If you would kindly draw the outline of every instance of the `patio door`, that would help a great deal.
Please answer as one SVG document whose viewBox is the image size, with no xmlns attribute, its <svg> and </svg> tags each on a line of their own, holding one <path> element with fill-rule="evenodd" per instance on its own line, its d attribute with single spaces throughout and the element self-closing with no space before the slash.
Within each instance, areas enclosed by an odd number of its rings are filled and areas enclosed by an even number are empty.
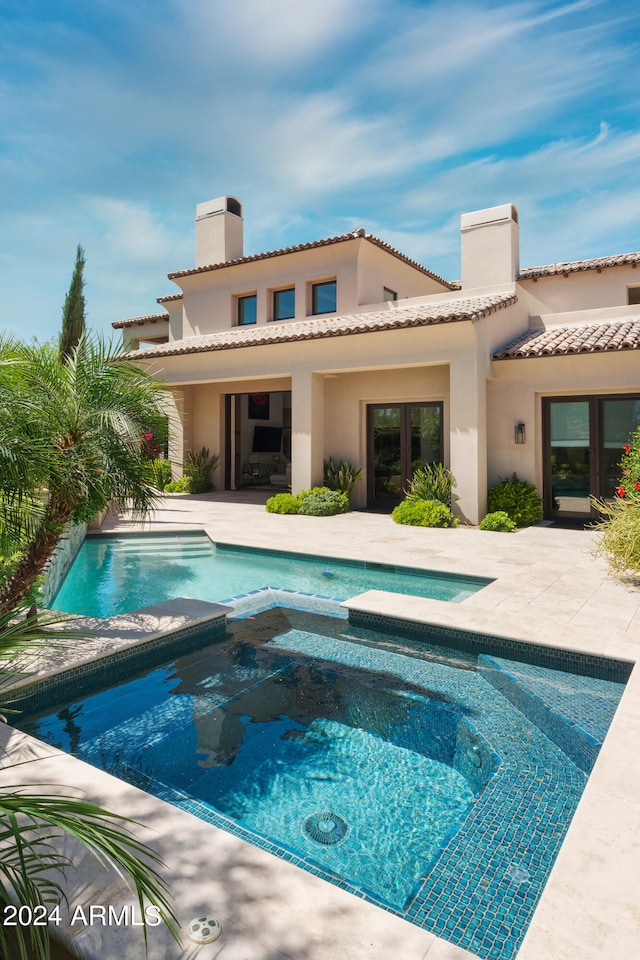
<svg viewBox="0 0 640 960">
<path fill-rule="evenodd" d="M 595 514 L 590 497 L 613 499 L 619 478 L 619 464 L 626 443 L 640 424 L 640 395 L 545 398 L 543 398 L 544 475 L 544 503 L 546 517 L 570 517 L 587 519 Z"/>
<path fill-rule="evenodd" d="M 375 404 L 367 406 L 367 431 L 368 453 L 367 463 L 368 491 L 368 502 L 370 506 L 392 508 L 401 500 L 414 470 L 421 464 L 440 461 L 442 456 L 442 402 L 423 402 L 419 403 Z"/>
</svg>

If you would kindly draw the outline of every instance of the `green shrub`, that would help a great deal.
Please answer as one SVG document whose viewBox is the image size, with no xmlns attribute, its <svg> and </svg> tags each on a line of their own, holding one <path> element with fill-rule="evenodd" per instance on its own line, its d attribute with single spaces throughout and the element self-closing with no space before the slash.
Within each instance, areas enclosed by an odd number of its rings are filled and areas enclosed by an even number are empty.
<svg viewBox="0 0 640 960">
<path fill-rule="evenodd" d="M 331 492 L 328 486 L 319 486 L 306 490 L 300 491 L 297 495 L 298 500 L 302 501 L 312 494 L 322 494 Z"/>
<path fill-rule="evenodd" d="M 496 512 L 488 513 L 479 524 L 479 528 L 486 531 L 507 532 L 511 532 L 516 529 L 516 524 L 505 511 L 497 511 Z"/>
<path fill-rule="evenodd" d="M 534 485 L 518 478 L 515 473 L 509 478 L 503 478 L 488 490 L 488 513 L 505 512 L 518 528 L 538 523 L 542 518 L 542 500 Z"/>
<path fill-rule="evenodd" d="M 269 498 L 266 503 L 266 510 L 271 513 L 280 514 L 299 514 L 301 507 L 301 503 L 297 496 L 284 492 L 275 495 Z"/>
<path fill-rule="evenodd" d="M 452 489 L 455 484 L 455 478 L 449 469 L 445 468 L 441 463 L 423 464 L 415 470 L 409 484 L 409 490 L 405 491 L 407 499 L 411 501 L 438 501 L 451 508 L 453 502 L 458 501 L 458 497 L 452 495 Z"/>
<path fill-rule="evenodd" d="M 301 514 L 317 516 L 327 516 L 345 512 L 349 509 L 349 498 L 347 494 L 331 490 L 327 487 L 316 487 L 309 490 L 302 491 L 296 496 L 289 493 L 283 493 L 275 495 L 267 500 L 266 508 L 268 512 L 283 514 Z"/>
<path fill-rule="evenodd" d="M 625 446 L 620 463 L 621 473 L 616 491 L 617 497 L 612 501 L 605 501 L 592 498 L 592 504 L 600 512 L 602 519 L 595 526 L 600 532 L 599 553 L 605 553 L 611 571 L 620 577 L 636 579 L 640 578 L 640 428 L 638 427 Z"/>
<path fill-rule="evenodd" d="M 601 533 L 598 551 L 605 554 L 611 570 L 619 577 L 637 579 L 640 575 L 640 502 L 633 502 L 623 499 L 618 499 L 611 502 L 600 501 L 593 499 L 593 504 L 603 515 L 604 519 L 595 526 Z"/>
<path fill-rule="evenodd" d="M 454 527 L 458 525 L 458 520 L 453 515 L 449 507 L 439 501 L 418 499 L 414 500 L 405 499 L 393 511 L 391 515 L 394 521 L 401 524 L 430 527 Z"/>
<path fill-rule="evenodd" d="M 169 493 L 177 492 L 180 493 L 190 493 L 197 492 L 192 489 L 192 479 L 186 475 L 183 475 L 183 477 L 175 481 L 170 482 L 165 485 L 164 492 Z"/>
<path fill-rule="evenodd" d="M 332 490 L 336 490 L 347 495 L 350 499 L 352 491 L 358 481 L 362 478 L 363 470 L 359 469 L 342 459 L 336 465 L 331 458 L 327 458 L 324 462 L 324 481 L 327 487 Z"/>
<path fill-rule="evenodd" d="M 184 470 L 184 474 L 191 479 L 191 488 L 189 492 L 194 493 L 201 493 L 211 489 L 213 485 L 209 479 L 209 474 L 217 467 L 219 460 L 219 454 L 214 454 L 210 456 L 209 449 L 203 446 L 199 451 L 188 451 L 185 457 Z"/>
<path fill-rule="evenodd" d="M 166 485 L 171 482 L 171 461 L 164 459 L 155 459 L 148 462 L 146 469 L 148 477 L 153 486 L 161 492 L 165 490 Z"/>
<path fill-rule="evenodd" d="M 302 500 L 300 508 L 300 513 L 305 515 L 320 516 L 327 516 L 342 513 L 347 511 L 349 507 L 349 499 L 347 494 L 336 491 L 332 491 L 325 488 L 317 488 L 308 493 Z"/>
</svg>

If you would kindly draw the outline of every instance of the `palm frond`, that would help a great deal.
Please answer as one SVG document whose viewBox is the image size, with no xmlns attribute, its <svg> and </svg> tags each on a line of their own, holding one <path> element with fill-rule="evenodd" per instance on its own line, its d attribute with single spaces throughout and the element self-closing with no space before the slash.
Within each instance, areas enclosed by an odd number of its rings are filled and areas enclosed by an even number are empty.
<svg viewBox="0 0 640 960">
<path fill-rule="evenodd" d="M 75 837 L 106 868 L 113 868 L 136 897 L 143 918 L 146 903 L 155 905 L 176 942 L 180 942 L 179 924 L 171 903 L 169 888 L 157 871 L 165 866 L 161 857 L 131 833 L 129 828 L 140 824 L 80 799 L 28 792 L 24 784 L 0 790 L 0 903 L 9 903 L 13 898 L 31 906 L 59 903 L 64 899 L 63 881 L 66 872 L 73 867 L 71 859 L 58 851 L 57 843 L 63 835 Z M 41 950 L 37 954 L 39 960 L 45 960 L 47 954 Z M 147 942 L 147 927 L 143 926 L 145 946 Z"/>
</svg>

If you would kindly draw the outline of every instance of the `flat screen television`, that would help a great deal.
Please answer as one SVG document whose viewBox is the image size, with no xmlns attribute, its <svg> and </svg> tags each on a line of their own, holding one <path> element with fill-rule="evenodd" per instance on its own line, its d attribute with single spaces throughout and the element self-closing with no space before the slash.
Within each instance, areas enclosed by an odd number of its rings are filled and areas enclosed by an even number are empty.
<svg viewBox="0 0 640 960">
<path fill-rule="evenodd" d="M 282 434 L 282 427 L 255 426 L 253 440 L 253 453 L 279 453 L 281 450 Z"/>
</svg>

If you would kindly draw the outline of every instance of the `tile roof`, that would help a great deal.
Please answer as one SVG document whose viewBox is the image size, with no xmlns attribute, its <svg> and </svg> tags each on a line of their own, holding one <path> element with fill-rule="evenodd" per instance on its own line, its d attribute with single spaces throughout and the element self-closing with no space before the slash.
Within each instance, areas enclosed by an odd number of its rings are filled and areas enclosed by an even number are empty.
<svg viewBox="0 0 640 960">
<path fill-rule="evenodd" d="M 139 325 L 152 324 L 169 320 L 169 314 L 166 312 L 163 313 L 148 315 L 123 320 L 115 321 L 111 324 L 114 329 L 118 329 L 127 328 Z"/>
<path fill-rule="evenodd" d="M 333 317 L 315 317 L 298 321 L 246 327 L 237 327 L 216 333 L 191 337 L 147 349 L 132 352 L 129 356 L 160 357 L 240 348 L 266 344 L 319 339 L 422 326 L 459 321 L 474 321 L 516 303 L 517 298 L 514 293 L 445 301 Z"/>
<path fill-rule="evenodd" d="M 526 279 L 557 275 L 567 275 L 572 273 L 590 270 L 595 270 L 599 271 L 611 267 L 625 265 L 634 265 L 640 263 L 640 252 L 631 252 L 633 253 L 622 254 L 578 261 L 551 264 L 523 269 L 519 271 L 519 279 Z"/>
<path fill-rule="evenodd" d="M 181 300 L 183 299 L 183 293 L 179 292 L 181 293 L 177 293 L 156 298 L 156 302 L 160 303 L 164 303 Z"/>
<path fill-rule="evenodd" d="M 640 317 L 630 319 L 595 322 L 578 326 L 566 326 L 552 327 L 542 330 L 531 330 L 507 344 L 493 354 L 493 359 L 497 360 L 596 353 L 623 350 L 640 349 Z"/>
<path fill-rule="evenodd" d="M 459 289 L 458 285 L 449 282 L 378 238 L 370 234 L 366 234 L 363 228 L 349 233 L 320 240 L 238 258 L 228 261 L 183 270 L 167 274 L 168 278 L 173 280 L 206 272 L 222 269 L 240 264 L 255 262 L 284 255 L 318 248 L 356 239 L 365 239 L 376 246 L 424 274 L 441 283 L 451 290 Z"/>
</svg>

